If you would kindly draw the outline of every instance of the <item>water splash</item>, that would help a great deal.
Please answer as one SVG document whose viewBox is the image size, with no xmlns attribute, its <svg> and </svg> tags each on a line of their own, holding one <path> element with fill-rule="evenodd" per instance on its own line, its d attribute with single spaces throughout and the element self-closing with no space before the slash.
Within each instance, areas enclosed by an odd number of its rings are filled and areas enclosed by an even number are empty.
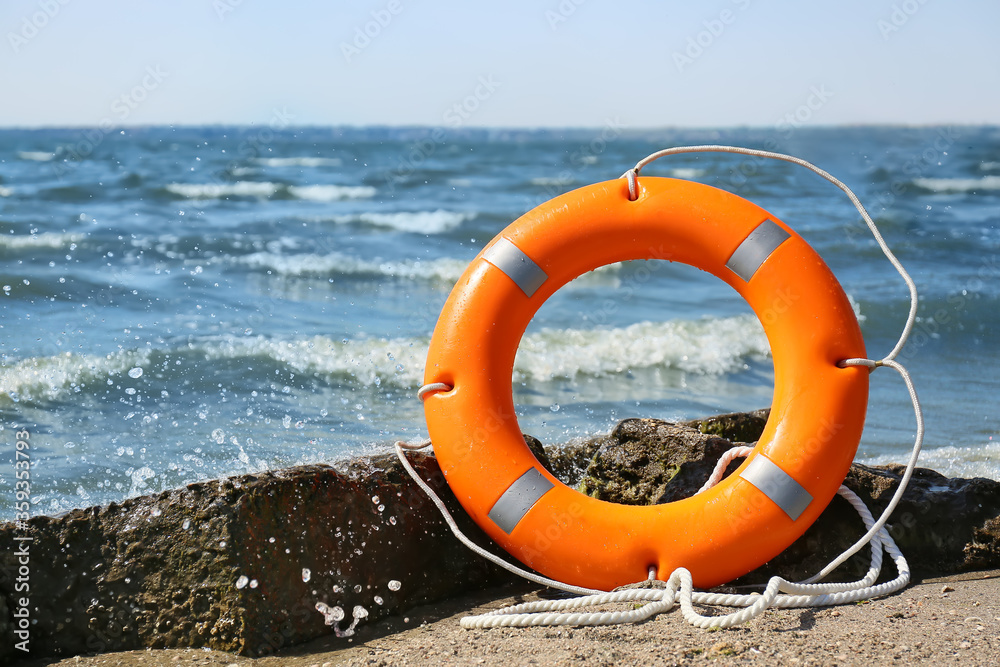
<svg viewBox="0 0 1000 667">
<path fill-rule="evenodd" d="M 314 608 L 324 616 L 324 623 L 329 626 L 333 627 L 336 636 L 341 638 L 353 636 L 357 625 L 364 619 L 368 617 L 368 612 L 363 606 L 359 605 L 355 606 L 352 612 L 352 623 L 346 628 L 341 630 L 339 624 L 345 617 L 345 611 L 339 606 L 335 606 L 331 607 L 322 602 L 317 602 Z"/>
</svg>

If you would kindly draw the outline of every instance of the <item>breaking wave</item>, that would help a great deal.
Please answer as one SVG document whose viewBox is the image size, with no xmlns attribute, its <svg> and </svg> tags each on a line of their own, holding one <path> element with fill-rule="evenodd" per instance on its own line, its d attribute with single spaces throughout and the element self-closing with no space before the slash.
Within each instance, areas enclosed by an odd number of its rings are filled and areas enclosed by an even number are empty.
<svg viewBox="0 0 1000 667">
<path fill-rule="evenodd" d="M 367 186 L 320 185 L 290 186 L 268 181 L 238 181 L 233 183 L 170 183 L 165 186 L 166 192 L 188 199 L 200 200 L 234 198 L 268 198 L 285 193 L 290 197 L 304 200 L 324 202 L 351 199 L 371 198 L 376 192 L 375 187 Z"/>
<path fill-rule="evenodd" d="M 912 180 L 915 185 L 925 190 L 938 193 L 960 193 L 984 190 L 1000 190 L 1000 176 L 990 175 L 978 179 L 972 178 L 919 178 Z"/>
<path fill-rule="evenodd" d="M 262 359 L 339 385 L 347 377 L 351 383 L 375 387 L 385 383 L 412 390 L 421 384 L 429 341 L 427 337 L 344 339 L 318 336 L 288 339 L 226 335 L 159 350 L 127 350 L 103 356 L 67 353 L 51 357 L 31 358 L 0 366 L 0 401 L 48 401 L 82 389 L 90 393 L 107 392 L 108 381 L 125 373 L 140 378 L 139 369 L 150 364 L 153 357 L 192 356 L 209 361 L 203 382 L 212 386 L 211 363 L 250 359 Z M 717 375 L 741 372 L 747 360 L 769 356 L 769 347 L 760 324 L 751 314 L 731 317 L 639 323 L 627 327 L 595 330 L 569 329 L 547 329 L 524 336 L 515 360 L 514 379 L 541 382 L 573 379 L 579 376 L 611 376 L 647 368 L 670 368 L 701 375 Z M 169 364 L 157 365 L 159 375 L 172 372 Z"/>
<path fill-rule="evenodd" d="M 271 252 L 258 252 L 231 259 L 235 263 L 255 269 L 267 270 L 284 276 L 365 276 L 412 280 L 456 282 L 469 263 L 455 259 L 385 261 L 361 259 L 339 253 L 315 254 L 308 253 L 293 255 Z"/>
<path fill-rule="evenodd" d="M 4 248 L 16 250 L 32 248 L 62 248 L 82 240 L 84 236 L 79 234 L 44 232 L 36 234 L 24 235 L 0 235 L 0 248 Z"/>
<path fill-rule="evenodd" d="M 306 167 L 339 166 L 343 163 L 339 158 L 330 158 L 302 156 L 299 157 L 258 158 L 254 161 L 265 166 L 281 168 L 284 167 L 293 167 L 297 166 Z"/>
</svg>

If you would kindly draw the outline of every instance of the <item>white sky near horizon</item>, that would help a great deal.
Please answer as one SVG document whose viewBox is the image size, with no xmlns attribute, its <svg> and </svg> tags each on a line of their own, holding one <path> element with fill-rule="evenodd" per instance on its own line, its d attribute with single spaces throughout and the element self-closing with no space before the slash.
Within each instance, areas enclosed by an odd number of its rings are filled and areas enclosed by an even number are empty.
<svg viewBox="0 0 1000 667">
<path fill-rule="evenodd" d="M 257 124 L 278 122 L 295 125 L 416 125 L 534 127 L 600 126 L 612 121 L 626 127 L 774 125 L 789 114 L 801 124 L 1000 124 L 1000 3 L 995 0 L 852 0 L 831 3 L 752 0 L 716 0 L 701 3 L 589 0 L 484 2 L 377 0 L 350 2 L 235 0 L 6 0 L 0 6 L 0 127 L 180 124 Z"/>
</svg>

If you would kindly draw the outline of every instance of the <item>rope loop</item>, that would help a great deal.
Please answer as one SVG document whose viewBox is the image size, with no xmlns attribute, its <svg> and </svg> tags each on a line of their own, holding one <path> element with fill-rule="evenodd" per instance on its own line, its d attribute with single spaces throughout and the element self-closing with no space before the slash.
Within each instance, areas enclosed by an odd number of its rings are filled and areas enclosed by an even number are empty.
<svg viewBox="0 0 1000 667">
<path fill-rule="evenodd" d="M 855 367 L 859 366 L 868 368 L 869 373 L 876 371 L 875 370 L 886 366 L 885 360 L 875 360 L 864 358 L 849 358 L 837 362 L 837 367 L 842 368 Z"/>
<path fill-rule="evenodd" d="M 630 169 L 623 174 L 623 177 L 627 179 L 629 194 L 628 199 L 635 202 L 638 198 L 638 180 L 637 182 L 638 173 L 636 169 Z"/>
<path fill-rule="evenodd" d="M 439 382 L 422 385 L 417 392 L 417 398 L 422 402 L 429 394 L 443 391 L 445 392 L 450 391 L 455 388 L 447 383 Z"/>
<path fill-rule="evenodd" d="M 400 449 L 410 451 L 416 451 L 430 447 L 432 443 L 430 439 L 426 439 L 419 441 L 410 443 L 402 441 L 398 441 L 394 443 L 394 446 Z"/>
<path fill-rule="evenodd" d="M 893 360 L 900 353 L 914 326 L 917 311 L 918 295 L 915 283 L 892 252 L 875 223 L 856 194 L 844 183 L 824 170 L 805 160 L 794 156 L 769 151 L 724 145 L 699 145 L 695 146 L 684 146 L 665 149 L 655 152 L 642 159 L 627 174 L 634 173 L 636 179 L 643 168 L 658 159 L 671 155 L 707 152 L 718 152 L 745 155 L 788 162 L 804 167 L 828 181 L 844 192 L 860 214 L 886 257 L 901 276 L 908 288 L 911 304 L 901 336 L 889 354 L 885 356 L 885 360 Z"/>
</svg>

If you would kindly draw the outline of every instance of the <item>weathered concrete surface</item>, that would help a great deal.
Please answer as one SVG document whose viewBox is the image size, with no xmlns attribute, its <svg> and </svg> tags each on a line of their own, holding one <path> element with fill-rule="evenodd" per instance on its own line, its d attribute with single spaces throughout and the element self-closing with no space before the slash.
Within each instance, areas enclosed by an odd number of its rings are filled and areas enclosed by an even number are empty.
<svg viewBox="0 0 1000 667">
<path fill-rule="evenodd" d="M 255 657 L 331 632 L 316 604 L 342 608 L 346 618 L 336 625 L 341 631 L 350 627 L 356 605 L 365 608 L 366 622 L 423 603 L 504 581 L 509 576 L 471 553 L 453 538 L 434 508 L 392 455 L 354 461 L 344 467 L 309 466 L 191 485 L 187 488 L 98 508 L 73 511 L 59 518 L 31 518 L 31 651 L 33 656 L 78 654 L 151 647 L 203 646 Z M 13 544 L 14 524 L 0 525 L 0 541 L 5 547 L 0 568 L 0 605 L 13 599 L 15 559 L 5 546 Z M 432 456 L 412 454 L 416 467 L 455 511 L 457 507 Z M 0 621 L 0 663 L 14 655 L 7 612 Z M 489 540 L 459 511 L 462 527 L 484 544 Z"/>
<path fill-rule="evenodd" d="M 509 576 L 465 549 L 449 532 L 437 512 L 392 455 L 355 460 L 337 467 L 309 466 L 191 485 L 187 488 L 101 507 L 73 511 L 59 518 L 39 517 L 31 519 L 31 647 L 34 655 L 68 655 L 150 647 L 209 647 L 244 655 L 260 655 L 334 631 L 316 605 L 323 603 L 331 620 L 338 606 L 346 618 L 335 625 L 340 633 L 349 627 L 357 605 L 367 613 L 362 623 L 421 604 L 509 580 Z M 608 500 L 636 503 L 668 502 L 698 489 L 732 439 L 756 440 L 767 413 L 722 416 L 679 425 L 655 420 L 625 420 L 607 436 L 546 449 L 549 468 L 564 481 Z M 948 479 L 930 470 L 918 470 L 890 527 L 918 577 L 1000 567 L 1000 483 L 982 479 Z M 861 535 L 861 522 L 846 502 L 836 498 L 816 524 L 781 556 L 733 584 L 760 582 L 773 574 L 799 579 L 814 573 Z M 0 532 L 0 665 L 16 656 L 11 635 L 16 561 L 11 546 L 16 527 L 3 523 Z M 899 482 L 900 466 L 874 468 L 854 465 L 846 482 L 879 514 Z M 465 530 L 482 545 L 489 542 L 458 508 L 433 457 L 411 454 L 421 474 L 446 500 Z M 843 565 L 841 576 L 856 576 L 867 567 L 867 553 Z"/>
</svg>

